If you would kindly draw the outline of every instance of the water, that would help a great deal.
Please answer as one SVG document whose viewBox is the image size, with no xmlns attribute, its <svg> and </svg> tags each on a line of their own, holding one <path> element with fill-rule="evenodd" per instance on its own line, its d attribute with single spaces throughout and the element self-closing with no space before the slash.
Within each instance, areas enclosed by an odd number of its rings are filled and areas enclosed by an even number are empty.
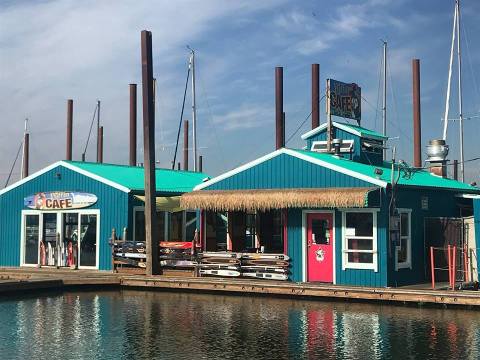
<svg viewBox="0 0 480 360">
<path fill-rule="evenodd" d="M 104 292 L 79 292 L 49 293 L 38 296 L 0 298 L 0 359 L 258 359 L 406 359 L 410 358 L 461 359 L 480 359 L 480 312 L 464 310 L 401 307 L 388 305 L 309 301 L 240 296 L 221 296 L 213 295 L 120 290 Z"/>
</svg>

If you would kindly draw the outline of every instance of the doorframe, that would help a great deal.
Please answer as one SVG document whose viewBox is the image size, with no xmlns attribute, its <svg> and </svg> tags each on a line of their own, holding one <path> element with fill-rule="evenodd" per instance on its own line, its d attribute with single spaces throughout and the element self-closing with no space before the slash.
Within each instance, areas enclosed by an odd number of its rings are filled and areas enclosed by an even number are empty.
<svg viewBox="0 0 480 360">
<path fill-rule="evenodd" d="M 21 210 L 21 221 L 20 244 L 20 262 L 19 260 L 20 267 L 38 267 L 39 259 L 40 245 L 40 241 L 43 231 L 43 226 L 42 222 L 43 220 L 41 215 L 41 211 L 37 210 Z M 25 234 L 25 215 L 39 215 L 39 231 L 37 245 L 37 264 L 25 264 L 25 258 L 24 260 L 25 252 L 26 241 Z"/>
<path fill-rule="evenodd" d="M 332 227 L 333 249 L 333 284 L 336 285 L 336 237 L 335 214 L 335 210 L 302 210 L 302 256 L 303 266 L 302 268 L 303 272 L 302 276 L 303 282 L 308 282 L 307 273 L 308 262 L 307 249 L 307 226 L 308 228 L 307 219 L 307 214 L 332 214 Z"/>
<path fill-rule="evenodd" d="M 78 269 L 99 269 L 99 258 L 101 241 L 100 230 L 100 209 L 73 209 L 69 210 L 53 211 L 29 210 L 22 210 L 21 215 L 20 249 L 20 267 L 38 267 L 40 260 L 40 241 L 43 235 L 43 214 L 48 213 L 53 213 L 57 214 L 57 233 L 59 233 L 61 238 L 63 238 L 63 213 L 78 213 L 78 230 L 80 236 L 80 227 L 81 215 L 95 214 L 97 215 L 96 236 L 96 266 L 80 266 L 80 248 L 77 249 L 79 258 L 78 259 Z M 25 246 L 25 215 L 39 215 L 39 237 L 38 241 L 37 264 L 25 264 L 24 260 Z"/>
</svg>

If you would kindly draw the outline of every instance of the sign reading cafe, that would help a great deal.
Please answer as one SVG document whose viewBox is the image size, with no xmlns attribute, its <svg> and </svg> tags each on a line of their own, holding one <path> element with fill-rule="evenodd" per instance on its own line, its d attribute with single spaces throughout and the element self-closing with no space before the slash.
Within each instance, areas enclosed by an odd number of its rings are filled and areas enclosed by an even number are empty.
<svg viewBox="0 0 480 360">
<path fill-rule="evenodd" d="M 24 205 L 29 208 L 39 210 L 61 210 L 76 209 L 88 207 L 96 203 L 97 199 L 96 195 L 80 192 L 74 192 L 58 191 L 56 192 L 41 192 L 29 196 L 24 199 Z"/>
<path fill-rule="evenodd" d="M 357 84 L 353 83 L 349 84 L 331 79 L 327 79 L 327 93 L 329 93 L 329 104 L 327 101 L 327 114 L 330 107 L 330 114 L 341 117 L 353 119 L 360 123 L 361 117 L 361 89 Z"/>
</svg>

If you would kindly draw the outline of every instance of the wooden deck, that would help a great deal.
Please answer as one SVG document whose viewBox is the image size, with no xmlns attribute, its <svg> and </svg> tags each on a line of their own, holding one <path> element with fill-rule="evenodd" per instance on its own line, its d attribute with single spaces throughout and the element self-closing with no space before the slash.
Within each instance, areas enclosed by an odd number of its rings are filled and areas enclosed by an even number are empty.
<svg viewBox="0 0 480 360">
<path fill-rule="evenodd" d="M 133 288 L 184 291 L 192 291 L 258 295 L 292 297 L 296 298 L 349 300 L 394 303 L 424 304 L 473 307 L 480 309 L 480 292 L 470 291 L 432 290 L 425 288 L 379 288 L 344 286 L 340 286 L 324 284 L 283 282 L 278 281 L 231 278 L 195 277 L 178 276 L 178 274 L 155 276 L 124 274 L 117 274 L 106 272 L 75 270 L 41 269 L 0 269 L 0 293 L 16 291 L 42 289 L 61 289 L 67 287 L 98 286 L 109 286 L 126 289 Z"/>
</svg>

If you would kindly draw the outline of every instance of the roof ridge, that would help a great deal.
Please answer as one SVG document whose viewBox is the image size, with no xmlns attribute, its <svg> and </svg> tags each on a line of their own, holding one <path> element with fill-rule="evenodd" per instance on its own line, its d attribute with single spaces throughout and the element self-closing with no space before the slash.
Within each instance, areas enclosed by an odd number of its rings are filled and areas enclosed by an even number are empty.
<svg viewBox="0 0 480 360">
<path fill-rule="evenodd" d="M 135 169 L 144 169 L 144 167 L 142 166 L 133 166 L 124 164 L 104 163 L 100 163 L 87 161 L 63 160 L 64 162 L 74 164 L 84 164 L 98 166 L 106 166 L 121 167 Z M 206 176 L 210 176 L 209 175 L 203 172 L 198 172 L 186 170 L 180 170 L 164 168 L 155 168 L 156 171 L 165 171 L 179 173 L 198 174 L 202 174 Z"/>
</svg>

